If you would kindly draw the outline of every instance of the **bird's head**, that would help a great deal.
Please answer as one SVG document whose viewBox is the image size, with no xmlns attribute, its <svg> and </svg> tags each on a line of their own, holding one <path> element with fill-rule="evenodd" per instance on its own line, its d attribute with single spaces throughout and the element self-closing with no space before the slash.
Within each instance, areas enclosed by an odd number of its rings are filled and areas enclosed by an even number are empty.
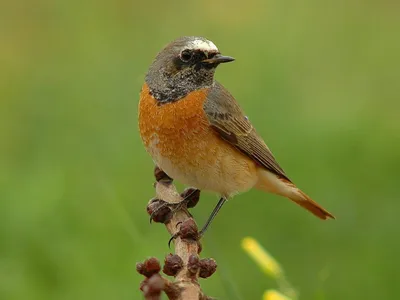
<svg viewBox="0 0 400 300">
<path fill-rule="evenodd" d="M 175 101 L 184 97 L 192 91 L 211 86 L 213 82 L 216 68 L 222 63 L 234 61 L 234 58 L 222 55 L 214 43 L 202 37 L 182 37 L 175 40 L 169 44 L 162 50 L 158 54 L 150 67 L 146 77 L 146 81 L 153 96 L 162 103 Z"/>
</svg>

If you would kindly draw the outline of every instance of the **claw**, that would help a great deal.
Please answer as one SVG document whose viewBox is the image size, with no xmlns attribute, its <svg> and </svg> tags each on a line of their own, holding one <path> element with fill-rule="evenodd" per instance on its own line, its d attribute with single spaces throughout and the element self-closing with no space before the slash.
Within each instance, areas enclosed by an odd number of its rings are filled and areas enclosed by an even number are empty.
<svg viewBox="0 0 400 300">
<path fill-rule="evenodd" d="M 160 211 L 167 206 L 167 203 L 165 202 L 161 204 L 150 214 L 150 224 L 151 224 L 153 220 Z"/>
<path fill-rule="evenodd" d="M 184 191 L 181 195 L 182 199 L 179 203 L 169 203 L 160 199 L 154 198 L 150 201 L 147 207 L 147 210 L 150 216 L 150 224 L 154 221 L 164 223 L 168 222 L 176 212 L 180 210 L 184 210 L 187 215 L 191 218 L 192 216 L 188 210 L 196 205 L 199 199 L 200 194 L 200 190 L 193 188 L 189 188 Z M 168 240 L 168 247 L 171 248 L 171 242 L 179 236 L 185 237 L 180 235 L 181 233 L 181 228 Z M 196 239 L 198 233 L 196 225 L 196 238 L 191 232 L 189 239 Z M 176 226 L 182 225 L 182 222 L 177 222 Z"/>
<path fill-rule="evenodd" d="M 151 225 L 152 221 L 164 223 L 167 221 L 170 215 L 171 210 L 168 206 L 168 203 L 164 201 L 157 199 L 153 200 L 153 198 L 148 205 L 147 210 L 150 216 L 150 223 Z"/>
<path fill-rule="evenodd" d="M 173 235 L 172 236 L 169 240 L 168 243 L 169 250 L 171 247 L 171 243 L 174 239 L 178 237 L 178 233 L 177 233 Z"/>
<path fill-rule="evenodd" d="M 178 231 L 170 238 L 168 242 L 168 243 L 169 248 L 171 243 L 175 238 L 179 237 L 182 239 L 193 241 L 198 241 L 199 237 L 198 228 L 195 222 L 192 218 L 191 218 L 177 224 L 177 226 L 180 225 L 180 227 Z"/>
<path fill-rule="evenodd" d="M 152 221 L 165 223 L 178 211 L 182 209 L 186 210 L 190 217 L 191 215 L 187 210 L 189 202 L 193 201 L 192 196 L 200 191 L 196 189 L 192 189 L 186 196 L 185 194 L 181 201 L 177 203 L 169 203 L 158 199 L 156 200 L 163 203 L 157 203 L 154 201 L 153 211 L 148 209 L 150 216 L 150 225 Z"/>
<path fill-rule="evenodd" d="M 169 239 L 168 244 L 169 249 L 171 248 L 170 246 L 172 241 L 179 236 L 179 231 L 177 232 Z M 181 221 L 176 224 L 176 228 L 184 222 Z"/>
<path fill-rule="evenodd" d="M 183 223 L 182 221 L 181 221 L 176 224 L 176 228 L 179 228 L 177 227 Z"/>
</svg>

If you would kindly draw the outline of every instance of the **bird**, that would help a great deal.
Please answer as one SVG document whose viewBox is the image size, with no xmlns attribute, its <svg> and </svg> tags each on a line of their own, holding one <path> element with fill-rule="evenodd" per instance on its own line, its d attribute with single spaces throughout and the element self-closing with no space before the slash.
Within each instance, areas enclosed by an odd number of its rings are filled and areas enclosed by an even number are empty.
<svg viewBox="0 0 400 300">
<path fill-rule="evenodd" d="M 202 236 L 226 201 L 236 195 L 247 191 L 253 188 L 288 198 L 321 219 L 336 218 L 312 199 L 295 185 L 278 163 L 271 151 L 230 92 L 214 78 L 215 72 L 219 65 L 235 61 L 233 57 L 223 55 L 212 41 L 200 36 L 183 36 L 167 44 L 156 56 L 148 70 L 140 94 L 138 109 L 138 119 L 140 135 L 146 150 L 152 158 L 155 164 L 170 177 L 186 185 L 218 194 L 220 199 L 200 232 Z"/>
</svg>

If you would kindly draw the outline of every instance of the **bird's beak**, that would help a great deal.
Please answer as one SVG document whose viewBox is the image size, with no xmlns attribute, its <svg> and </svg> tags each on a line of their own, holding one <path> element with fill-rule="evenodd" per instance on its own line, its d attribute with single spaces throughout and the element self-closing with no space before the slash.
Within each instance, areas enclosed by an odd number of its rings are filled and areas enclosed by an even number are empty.
<svg viewBox="0 0 400 300">
<path fill-rule="evenodd" d="M 228 56 L 224 56 L 220 54 L 216 54 L 211 58 L 203 60 L 202 63 L 211 64 L 215 64 L 231 62 L 235 60 L 233 57 Z"/>
</svg>

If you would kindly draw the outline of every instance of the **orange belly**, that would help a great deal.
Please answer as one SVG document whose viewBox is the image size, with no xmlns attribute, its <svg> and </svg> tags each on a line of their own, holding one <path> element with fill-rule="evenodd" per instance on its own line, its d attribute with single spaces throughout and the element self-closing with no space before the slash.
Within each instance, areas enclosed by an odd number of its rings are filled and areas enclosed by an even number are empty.
<svg viewBox="0 0 400 300">
<path fill-rule="evenodd" d="M 148 87 L 145 83 L 140 96 L 139 109 L 139 126 L 141 137 L 147 150 L 152 157 L 155 163 L 171 177 L 185 184 L 204 190 L 213 191 L 227 197 L 252 188 L 258 180 L 255 163 L 226 142 L 220 139 L 214 131 L 209 127 L 209 123 L 203 109 L 203 104 L 207 95 L 207 89 L 195 91 L 186 97 L 174 102 L 158 105 L 156 100 L 150 95 Z"/>
</svg>

